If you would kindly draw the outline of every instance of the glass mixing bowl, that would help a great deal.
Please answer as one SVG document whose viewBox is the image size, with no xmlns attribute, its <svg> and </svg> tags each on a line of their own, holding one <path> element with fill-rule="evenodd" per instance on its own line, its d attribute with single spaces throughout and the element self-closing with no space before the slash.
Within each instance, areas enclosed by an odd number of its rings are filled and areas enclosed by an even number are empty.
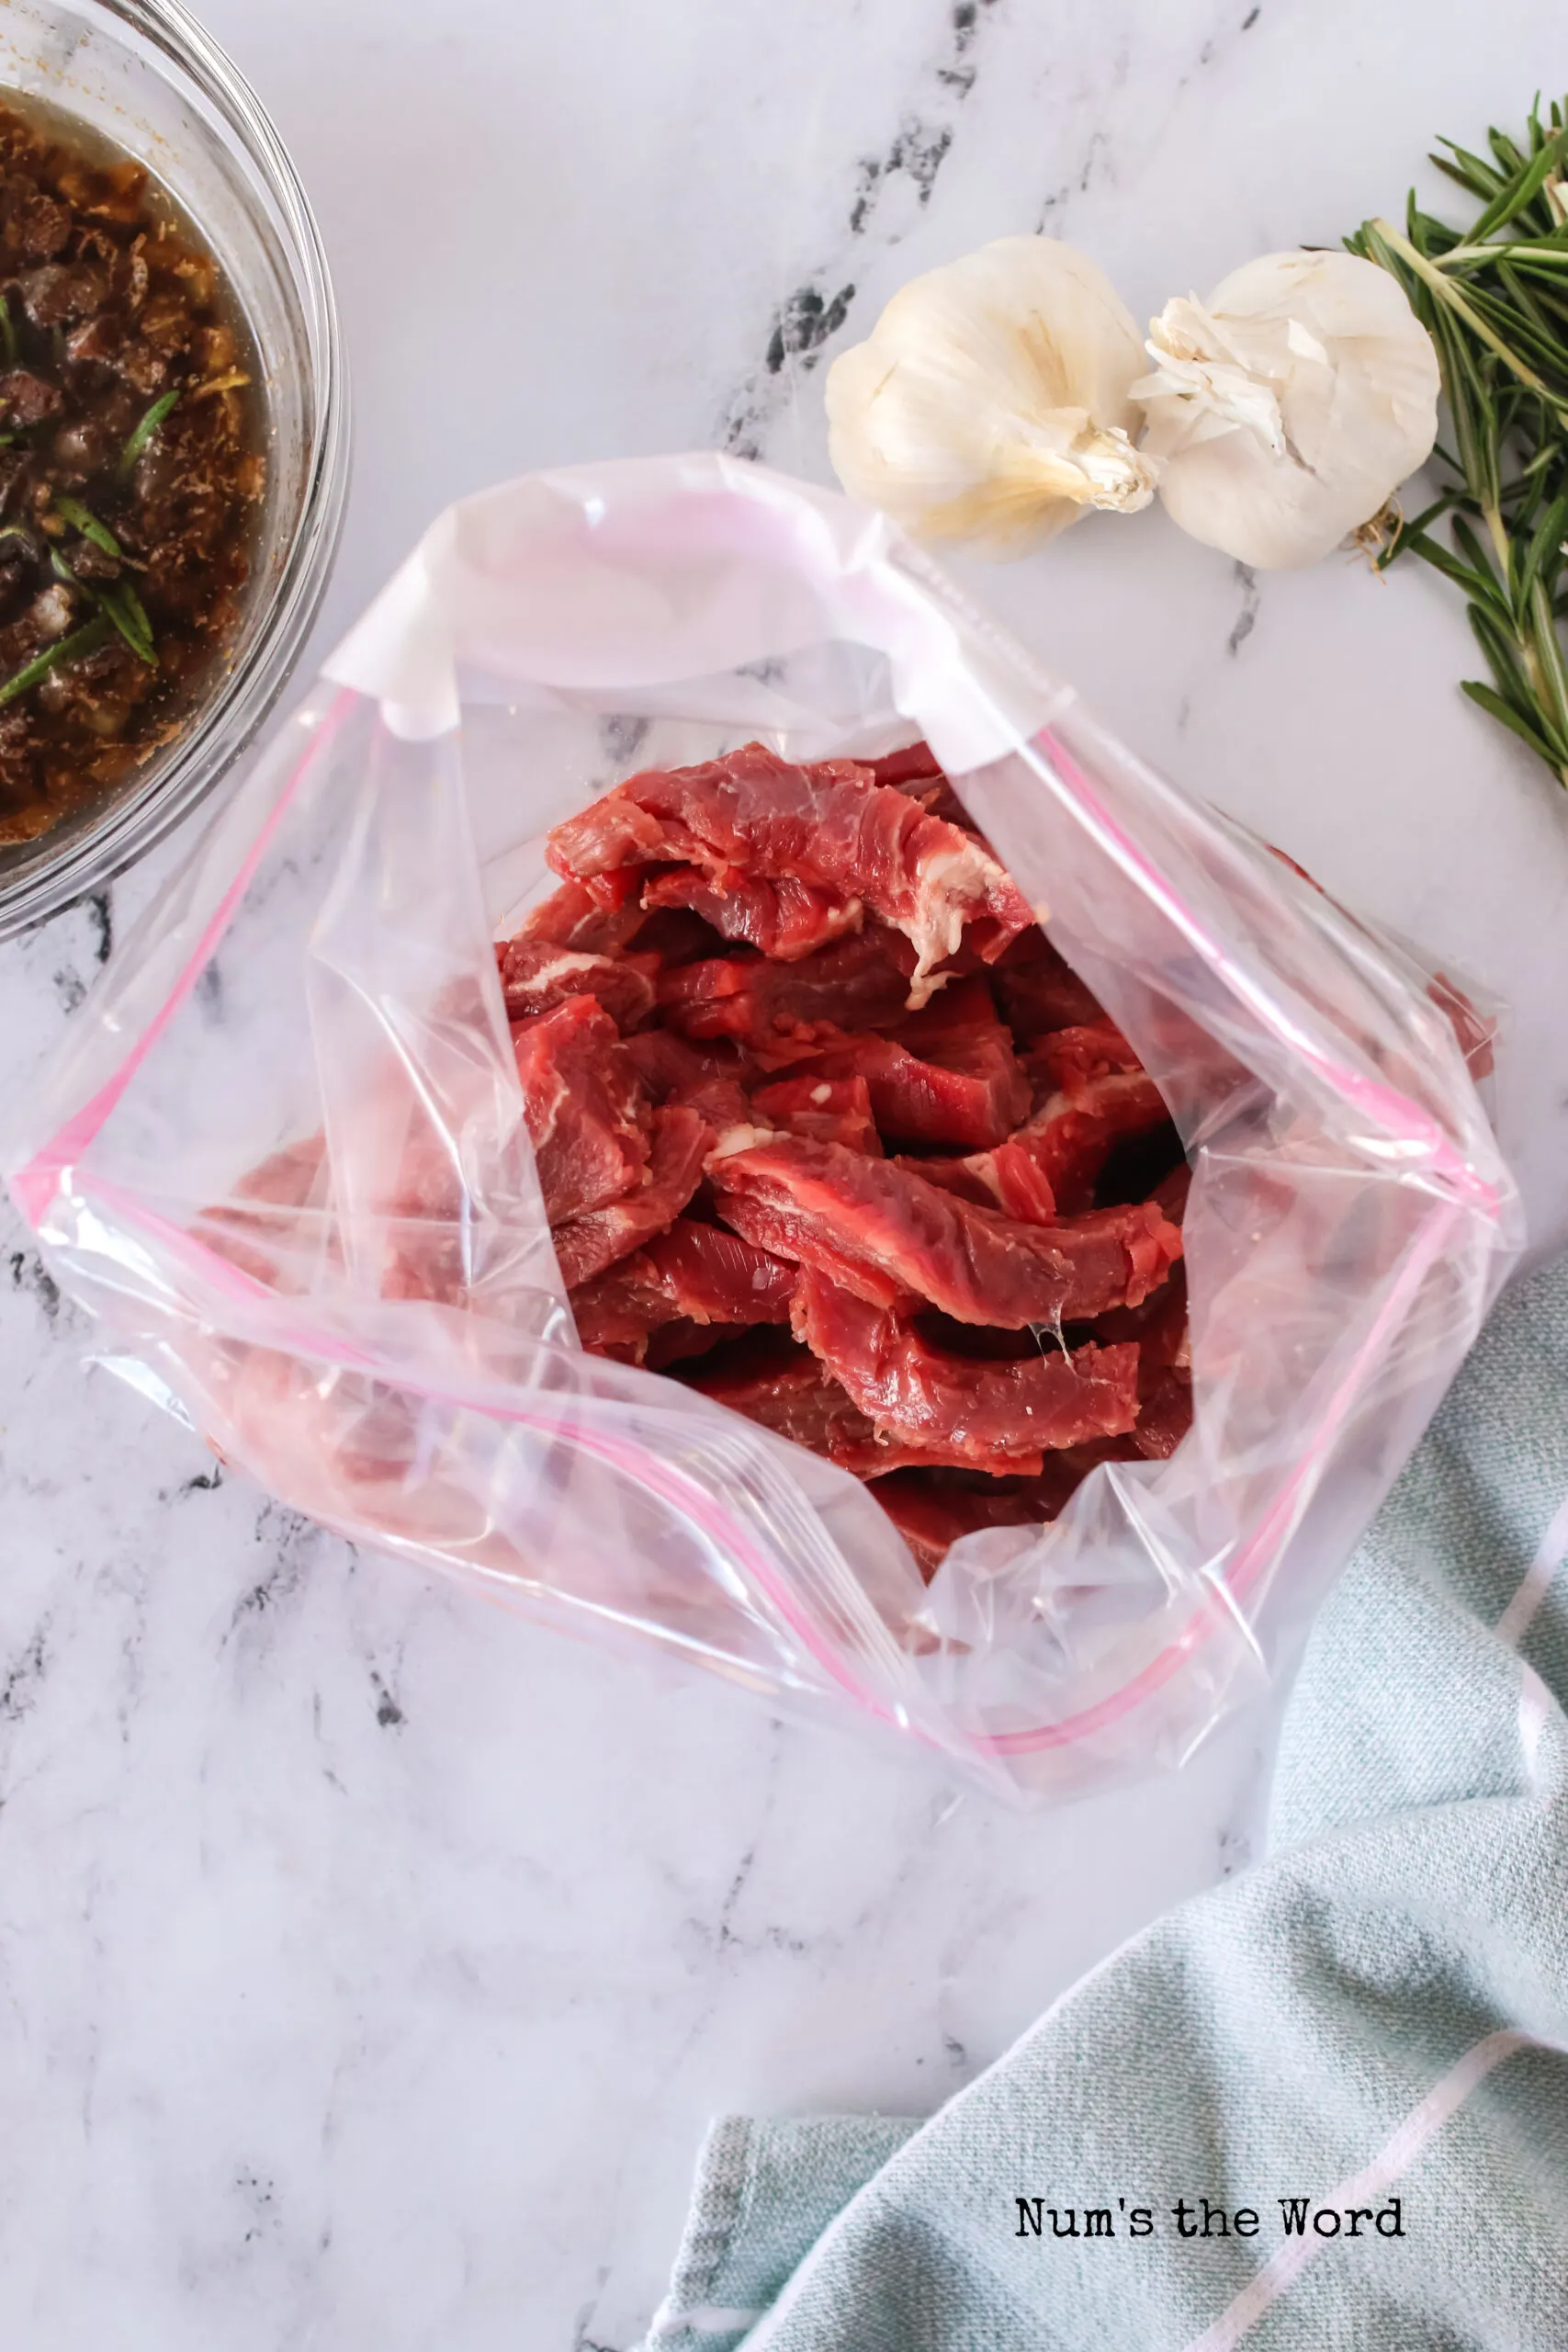
<svg viewBox="0 0 1568 2352">
<path fill-rule="evenodd" d="M 166 832 L 220 780 L 254 734 L 283 687 L 317 611 L 335 548 L 347 479 L 347 396 L 339 328 L 319 232 L 293 166 L 265 110 L 236 68 L 176 0 L 8 0 L 0 10 L 0 89 L 71 117 L 148 167 L 219 264 L 262 361 L 268 477 L 241 628 L 177 739 L 127 779 L 34 842 L 0 850 L 0 940 L 101 887 Z"/>
</svg>

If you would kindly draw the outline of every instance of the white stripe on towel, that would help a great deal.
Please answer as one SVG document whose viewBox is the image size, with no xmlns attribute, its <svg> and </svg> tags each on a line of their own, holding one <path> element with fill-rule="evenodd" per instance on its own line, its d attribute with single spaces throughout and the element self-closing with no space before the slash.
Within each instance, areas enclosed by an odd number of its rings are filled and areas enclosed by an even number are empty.
<svg viewBox="0 0 1568 2352">
<path fill-rule="evenodd" d="M 1517 1645 L 1541 1604 L 1568 1550 L 1568 1497 L 1564 1498 L 1543 1534 L 1531 1563 L 1494 1631 L 1497 1638 L 1510 1647 Z"/>
<path fill-rule="evenodd" d="M 1419 2156 L 1428 2142 L 1492 2070 L 1523 2047 L 1550 2047 L 1516 2030 L 1497 2030 L 1478 2041 L 1443 2075 L 1364 2169 L 1314 2203 L 1314 2211 L 1328 2206 L 1342 2209 L 1382 2196 Z M 1207 2329 L 1186 2346 L 1186 2352 L 1231 2352 L 1277 2300 L 1292 2286 L 1312 2261 L 1337 2240 L 1314 2234 L 1289 2241 Z"/>
<path fill-rule="evenodd" d="M 1521 1662 L 1521 1680 L 1517 1724 L 1518 1735 L 1527 1774 L 1532 1785 L 1537 1781 L 1540 1741 L 1547 1723 L 1557 1703 L 1554 1697 L 1538 1674 L 1527 1663 Z"/>
<path fill-rule="evenodd" d="M 644 2342 L 650 2352 L 660 2340 L 687 2331 L 716 2334 L 745 2331 L 762 2316 L 762 2307 L 724 2307 L 708 2304 L 675 2307 L 667 2299 L 655 2313 Z"/>
</svg>

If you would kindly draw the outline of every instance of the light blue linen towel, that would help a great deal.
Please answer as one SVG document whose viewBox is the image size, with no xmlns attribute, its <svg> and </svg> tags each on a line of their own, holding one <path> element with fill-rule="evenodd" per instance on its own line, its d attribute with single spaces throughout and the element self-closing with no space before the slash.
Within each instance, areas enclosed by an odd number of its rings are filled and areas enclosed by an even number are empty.
<svg viewBox="0 0 1568 2352">
<path fill-rule="evenodd" d="M 1068 1994 L 999 2063 L 929 2121 L 721 2120 L 707 2138 L 671 2290 L 646 2343 L 655 2352 L 1568 2352 L 1568 1272 L 1566 1261 L 1509 1291 L 1319 1623 L 1286 1717 L 1266 1864 L 1167 1917 Z"/>
</svg>

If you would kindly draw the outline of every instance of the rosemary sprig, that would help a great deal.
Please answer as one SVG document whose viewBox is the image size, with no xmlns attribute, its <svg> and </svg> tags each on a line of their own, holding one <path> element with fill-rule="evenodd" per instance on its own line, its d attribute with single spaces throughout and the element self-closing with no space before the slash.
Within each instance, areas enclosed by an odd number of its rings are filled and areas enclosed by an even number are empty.
<svg viewBox="0 0 1568 2352">
<path fill-rule="evenodd" d="M 1478 214 L 1462 232 L 1419 209 L 1412 191 L 1403 232 L 1382 218 L 1366 221 L 1347 245 L 1393 274 L 1435 341 L 1451 425 L 1450 443 L 1433 453 L 1439 495 L 1414 518 L 1400 517 L 1376 560 L 1381 570 L 1407 551 L 1423 559 L 1460 586 L 1492 682 L 1463 681 L 1463 691 L 1538 754 L 1568 787 L 1568 668 L 1558 624 L 1568 609 L 1568 106 L 1554 101 L 1544 124 L 1537 100 L 1523 148 L 1498 130 L 1489 131 L 1490 162 L 1444 139 L 1433 163 L 1480 203 Z"/>
</svg>

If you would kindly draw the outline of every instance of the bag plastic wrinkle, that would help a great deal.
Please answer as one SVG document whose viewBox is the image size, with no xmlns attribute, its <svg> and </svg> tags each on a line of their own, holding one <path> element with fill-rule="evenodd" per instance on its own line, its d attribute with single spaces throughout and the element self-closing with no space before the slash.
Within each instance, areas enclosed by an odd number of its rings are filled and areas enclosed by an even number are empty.
<svg viewBox="0 0 1568 2352">
<path fill-rule="evenodd" d="M 403 1554 L 592 1636 L 656 1641 L 773 1696 L 844 1720 L 879 1719 L 1014 1790 L 1074 1791 L 1181 1759 L 1226 1711 L 1290 1667 L 1311 1613 L 1413 1444 L 1520 1245 L 1516 1199 L 1451 1029 L 1415 971 L 1266 850 L 1148 772 L 986 621 L 883 518 L 753 466 L 706 455 L 549 472 L 467 501 L 440 518 L 113 959 L 4 1156 L 12 1190 L 62 1286 L 98 1320 L 102 1355 L 293 1506 L 367 1546 Z M 1196 1420 L 1171 1459 L 1101 1465 L 1047 1529 L 990 1529 L 960 1541 L 927 1588 L 887 1518 L 859 1481 L 691 1391 L 579 1348 L 536 1184 L 491 944 L 546 888 L 545 831 L 638 767 L 704 759 L 756 735 L 796 759 L 879 752 L 926 736 L 980 827 L 1168 1095 L 1195 1172 L 1185 1224 Z"/>
</svg>

